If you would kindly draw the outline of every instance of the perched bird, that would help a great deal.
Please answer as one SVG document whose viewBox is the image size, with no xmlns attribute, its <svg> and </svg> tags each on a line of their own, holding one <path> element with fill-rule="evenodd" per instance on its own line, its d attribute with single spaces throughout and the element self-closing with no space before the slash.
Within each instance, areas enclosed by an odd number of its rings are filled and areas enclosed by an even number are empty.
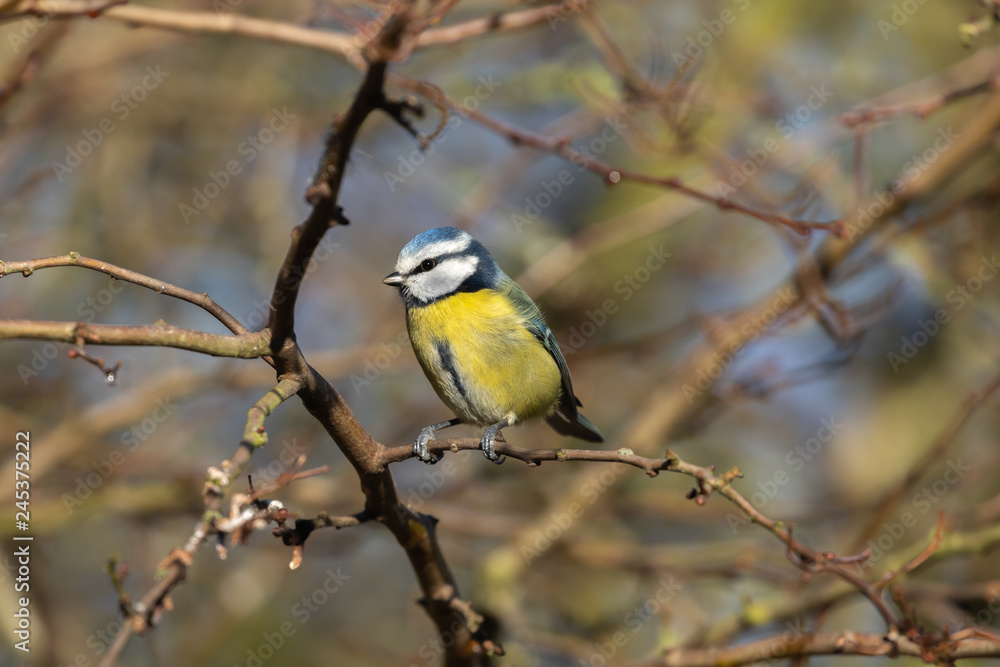
<svg viewBox="0 0 1000 667">
<path fill-rule="evenodd" d="M 581 405 L 573 392 L 568 366 L 538 307 L 518 285 L 500 269 L 485 247 L 462 229 L 443 227 L 420 233 L 401 250 L 393 273 L 384 278 L 383 283 L 398 288 L 405 305 L 408 333 L 418 361 L 439 397 L 458 417 L 422 428 L 415 442 L 413 454 L 426 463 L 436 463 L 443 455 L 431 456 L 426 445 L 438 430 L 461 423 L 485 427 L 480 446 L 487 459 L 498 464 L 505 460 L 494 452 L 495 438 L 501 429 L 532 418 L 543 417 L 556 432 L 592 442 L 603 442 L 601 434 L 576 408 Z"/>
</svg>

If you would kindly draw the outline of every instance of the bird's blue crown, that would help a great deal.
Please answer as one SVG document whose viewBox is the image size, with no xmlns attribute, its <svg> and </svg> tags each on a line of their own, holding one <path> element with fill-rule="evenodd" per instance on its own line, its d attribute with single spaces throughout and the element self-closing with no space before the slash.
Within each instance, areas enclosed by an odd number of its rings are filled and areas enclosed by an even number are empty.
<svg viewBox="0 0 1000 667">
<path fill-rule="evenodd" d="M 400 257 L 418 254 L 423 249 L 428 246 L 435 243 L 447 241 L 460 241 L 468 239 L 469 246 L 478 243 L 466 231 L 453 227 L 439 227 L 424 232 L 416 236 L 403 247 L 400 253 Z"/>
</svg>

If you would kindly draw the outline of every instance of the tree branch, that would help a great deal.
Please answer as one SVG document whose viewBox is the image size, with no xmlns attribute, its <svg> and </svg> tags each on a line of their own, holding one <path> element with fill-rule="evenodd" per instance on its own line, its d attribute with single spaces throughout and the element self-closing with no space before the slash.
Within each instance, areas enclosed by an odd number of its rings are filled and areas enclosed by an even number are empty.
<svg viewBox="0 0 1000 667">
<path fill-rule="evenodd" d="M 942 459 L 954 443 L 958 434 L 969 420 L 985 402 L 1000 390 L 1000 372 L 996 372 L 983 385 L 967 395 L 939 435 L 935 439 L 925 453 L 912 464 L 900 482 L 876 503 L 855 542 L 858 548 L 879 530 L 891 509 L 917 485 L 932 464 Z"/>
<path fill-rule="evenodd" d="M 0 278 L 17 273 L 29 278 L 36 270 L 57 267 L 80 267 L 103 273 L 113 278 L 141 286 L 161 294 L 179 299 L 198 306 L 213 316 L 235 334 L 245 334 L 249 331 L 234 317 L 218 304 L 211 299 L 207 293 L 199 293 L 99 260 L 82 256 L 76 252 L 70 252 L 66 255 L 20 261 L 0 261 Z"/>
<path fill-rule="evenodd" d="M 498 440 L 495 446 L 497 453 L 522 461 L 535 468 L 544 461 L 621 463 L 641 469 L 651 478 L 663 471 L 680 473 L 697 479 L 697 485 L 687 496 L 702 506 L 713 492 L 719 493 L 742 510 L 747 520 L 762 526 L 785 544 L 789 560 L 807 574 L 827 572 L 837 577 L 867 598 L 883 618 L 890 632 L 906 629 L 905 624 L 883 599 L 883 589 L 891 581 L 925 564 L 947 544 L 963 539 L 956 535 L 949 541 L 941 536 L 941 524 L 931 545 L 899 565 L 897 571 L 891 568 L 876 582 L 869 582 L 862 576 L 863 568 L 856 572 L 847 566 L 853 565 L 857 568 L 870 557 L 867 551 L 857 555 L 837 556 L 832 552 L 813 549 L 795 538 L 792 526 L 766 516 L 733 487 L 733 482 L 743 476 L 737 467 L 720 476 L 715 475 L 714 467 L 702 467 L 684 461 L 668 449 L 664 458 L 651 458 L 635 454 L 631 449 L 605 450 L 563 449 L 529 450 Z M 479 440 L 474 438 L 432 440 L 428 442 L 428 451 L 440 453 L 479 449 Z M 413 457 L 411 445 L 382 449 L 381 462 L 386 465 Z"/>
<path fill-rule="evenodd" d="M 842 220 L 823 222 L 793 219 L 777 214 L 757 210 L 723 197 L 718 197 L 685 184 L 680 176 L 655 176 L 616 166 L 573 148 L 570 140 L 565 137 L 551 137 L 519 128 L 477 110 L 464 108 L 458 101 L 445 97 L 444 101 L 449 107 L 485 127 L 504 136 L 515 145 L 530 147 L 557 155 L 600 176 L 607 185 L 616 185 L 623 180 L 673 190 L 693 199 L 714 205 L 720 210 L 738 212 L 772 225 L 788 228 L 799 234 L 807 234 L 813 229 L 830 232 L 839 237 L 845 233 Z M 417 94 L 426 95 L 427 91 L 424 83 L 393 72 L 389 77 L 391 82 Z"/>
<path fill-rule="evenodd" d="M 878 657 L 914 656 L 932 664 L 950 664 L 952 660 L 977 658 L 1000 657 L 1000 642 L 977 638 L 955 639 L 941 638 L 928 645 L 917 643 L 904 636 L 875 634 L 862 634 L 854 632 L 795 635 L 789 631 L 784 634 L 763 639 L 736 646 L 700 649 L 680 648 L 667 650 L 661 657 L 638 663 L 634 667 L 731 667 L 772 661 L 776 659 L 800 658 L 819 655 L 850 655 Z"/>
<path fill-rule="evenodd" d="M 243 543 L 245 532 L 255 527 L 261 528 L 272 520 L 284 521 L 285 515 L 274 516 L 272 508 L 258 506 L 250 495 L 238 494 L 232 498 L 228 520 L 221 513 L 224 493 L 240 478 L 254 451 L 268 441 L 263 424 L 266 417 L 301 386 L 295 378 L 284 378 L 249 409 L 244 437 L 233 456 L 223 462 L 221 467 L 209 467 L 202 495 L 206 509 L 184 546 L 173 549 L 158 567 L 165 574 L 135 603 L 123 599 L 121 605 L 129 622 L 124 623 L 108 652 L 102 658 L 99 667 L 109 667 L 115 665 L 134 634 L 141 634 L 155 625 L 167 607 L 165 600 L 171 590 L 184 581 L 187 569 L 202 546 L 213 535 L 236 534 L 235 543 Z M 297 478 L 293 475 L 281 479 L 282 485 Z M 220 557 L 225 557 L 225 550 L 220 539 Z"/>
<path fill-rule="evenodd" d="M 95 3 L 84 0 L 24 0 L 0 15 L 0 22 L 27 16 L 45 16 L 57 18 L 72 18 L 95 15 L 122 22 L 131 26 L 143 26 L 187 33 L 238 35 L 262 40 L 311 48 L 339 55 L 352 65 L 364 69 L 365 62 L 362 56 L 365 41 L 362 36 L 343 32 L 305 28 L 288 23 L 254 18 L 235 13 L 185 11 L 164 9 L 116 0 Z M 565 0 L 557 4 L 505 13 L 493 13 L 483 18 L 422 31 L 414 38 L 414 47 L 429 47 L 455 44 L 476 37 L 493 34 L 505 30 L 526 28 L 573 14 L 583 5 L 597 0 Z"/>
<path fill-rule="evenodd" d="M 384 110 L 403 125 L 402 114 L 409 106 L 388 102 L 384 93 L 387 66 L 400 48 L 416 17 L 407 5 L 391 19 L 367 48 L 371 63 L 361 86 L 346 114 L 336 119 L 316 176 L 306 198 L 314 207 L 308 219 L 293 231 L 292 241 L 277 278 L 271 304 L 272 350 L 278 375 L 298 378 L 304 383 L 298 394 L 307 410 L 322 424 L 358 473 L 366 500 L 365 513 L 387 526 L 407 554 L 424 595 L 422 602 L 441 634 L 449 633 L 453 640 L 446 646 L 446 665 L 481 665 L 487 651 L 502 653 L 502 649 L 482 633 L 481 620 L 462 599 L 435 537 L 436 519 L 415 512 L 400 502 L 390 470 L 382 462 L 381 452 L 386 448 L 365 430 L 336 389 L 308 364 L 294 340 L 294 308 L 305 266 L 323 236 L 331 226 L 347 223 L 337 203 L 344 173 L 354 141 L 363 122 L 376 110 Z M 470 610 L 455 625 L 457 608 Z"/>
<path fill-rule="evenodd" d="M 0 340 L 25 339 L 55 341 L 77 344 L 172 347 L 222 357 L 245 358 L 265 358 L 270 352 L 268 331 L 234 336 L 215 334 L 177 327 L 161 322 L 157 324 L 144 326 L 129 326 L 94 324 L 79 322 L 58 322 L 35 320 L 0 320 Z"/>
</svg>

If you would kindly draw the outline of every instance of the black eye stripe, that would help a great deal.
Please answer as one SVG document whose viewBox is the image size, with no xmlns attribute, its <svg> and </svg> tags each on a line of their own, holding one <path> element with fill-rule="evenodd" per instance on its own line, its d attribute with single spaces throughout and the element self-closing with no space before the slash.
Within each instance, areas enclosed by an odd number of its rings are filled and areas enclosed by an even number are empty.
<svg viewBox="0 0 1000 667">
<path fill-rule="evenodd" d="M 469 254 L 462 252 L 450 253 L 431 258 L 427 258 L 423 260 L 415 267 L 410 272 L 411 275 L 428 271 L 450 259 L 467 257 Z M 430 266 L 424 266 L 429 262 Z"/>
<path fill-rule="evenodd" d="M 451 260 L 456 259 L 463 260 L 470 259 L 474 261 L 473 267 L 476 272 L 483 271 L 491 272 L 490 264 L 493 264 L 491 259 L 487 254 L 484 259 L 480 254 L 467 251 L 462 251 L 443 254 L 433 257 L 427 257 L 407 271 L 406 276 L 414 276 L 426 272 Z M 432 262 L 431 266 L 425 267 L 426 262 Z"/>
</svg>

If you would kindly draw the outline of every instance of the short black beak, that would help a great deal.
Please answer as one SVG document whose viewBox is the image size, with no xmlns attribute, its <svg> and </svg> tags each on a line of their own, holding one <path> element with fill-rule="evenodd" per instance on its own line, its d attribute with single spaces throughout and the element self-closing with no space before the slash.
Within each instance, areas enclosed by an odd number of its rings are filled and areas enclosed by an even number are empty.
<svg viewBox="0 0 1000 667">
<path fill-rule="evenodd" d="M 403 277 L 397 272 L 393 272 L 387 276 L 383 279 L 383 283 L 390 286 L 397 287 L 401 286 L 403 283 Z"/>
</svg>

